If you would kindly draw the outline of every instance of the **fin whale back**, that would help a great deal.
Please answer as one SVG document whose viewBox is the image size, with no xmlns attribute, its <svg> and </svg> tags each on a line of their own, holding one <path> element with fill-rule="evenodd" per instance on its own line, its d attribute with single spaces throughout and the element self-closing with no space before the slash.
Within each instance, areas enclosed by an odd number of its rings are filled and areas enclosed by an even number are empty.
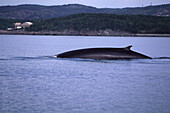
<svg viewBox="0 0 170 113">
<path fill-rule="evenodd" d="M 123 49 L 130 50 L 131 50 L 132 46 L 133 45 L 131 45 L 126 47 Z"/>
<path fill-rule="evenodd" d="M 151 57 L 149 57 L 140 53 L 138 53 L 134 51 L 131 50 L 132 45 L 131 45 L 129 46 L 128 46 L 124 48 L 90 48 L 74 50 L 66 52 L 56 55 L 57 58 L 78 58 L 89 59 L 102 60 L 106 60 L 123 59 L 151 59 Z"/>
</svg>

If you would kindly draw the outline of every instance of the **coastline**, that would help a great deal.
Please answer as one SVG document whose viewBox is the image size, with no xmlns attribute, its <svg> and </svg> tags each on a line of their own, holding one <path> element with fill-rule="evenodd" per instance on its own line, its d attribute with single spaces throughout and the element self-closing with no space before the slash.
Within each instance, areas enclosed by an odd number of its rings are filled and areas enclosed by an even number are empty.
<svg viewBox="0 0 170 113">
<path fill-rule="evenodd" d="M 0 34 L 13 35 L 49 35 L 64 36 L 113 36 L 128 37 L 170 37 L 170 34 L 140 34 L 136 33 L 138 34 L 134 34 L 123 32 L 113 32 L 111 33 L 105 30 L 103 31 L 95 31 L 83 32 L 67 31 L 69 30 L 61 31 L 46 31 L 36 32 L 20 31 L 12 31 L 0 30 Z"/>
</svg>

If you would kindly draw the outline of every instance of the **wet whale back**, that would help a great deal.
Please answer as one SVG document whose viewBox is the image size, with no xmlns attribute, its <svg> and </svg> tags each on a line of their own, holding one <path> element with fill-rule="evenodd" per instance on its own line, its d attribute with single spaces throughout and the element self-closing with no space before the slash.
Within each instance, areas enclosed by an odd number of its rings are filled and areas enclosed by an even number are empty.
<svg viewBox="0 0 170 113">
<path fill-rule="evenodd" d="M 125 48 L 92 48 L 82 49 L 70 51 L 63 53 L 57 55 L 58 58 L 76 58 L 93 59 L 99 60 L 104 59 L 108 60 L 117 59 L 142 59 L 151 58 L 147 56 L 133 51 L 129 49 L 133 46 L 129 46 Z"/>
</svg>

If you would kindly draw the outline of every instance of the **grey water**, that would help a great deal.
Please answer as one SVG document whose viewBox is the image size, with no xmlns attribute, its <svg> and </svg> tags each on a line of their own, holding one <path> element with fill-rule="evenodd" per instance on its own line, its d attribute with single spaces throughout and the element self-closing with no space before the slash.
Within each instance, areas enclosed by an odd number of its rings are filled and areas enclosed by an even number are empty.
<svg viewBox="0 0 170 113">
<path fill-rule="evenodd" d="M 15 35 L 0 35 L 0 113 L 170 113 L 170 38 L 156 37 L 114 37 L 80 36 L 47 36 Z M 115 60 L 111 61 L 101 60 L 65 59 L 53 58 L 54 55 L 70 50 L 93 47 L 124 47 L 129 45 L 133 45 L 132 50 L 139 52 L 154 58 L 155 59 L 131 60 Z M 163 56 L 165 58 L 158 59 Z"/>
</svg>

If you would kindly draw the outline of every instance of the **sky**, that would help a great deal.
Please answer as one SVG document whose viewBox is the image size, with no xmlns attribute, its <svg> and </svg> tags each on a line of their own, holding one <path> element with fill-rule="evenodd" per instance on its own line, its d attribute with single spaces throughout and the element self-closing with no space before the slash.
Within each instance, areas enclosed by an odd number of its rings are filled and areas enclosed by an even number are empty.
<svg viewBox="0 0 170 113">
<path fill-rule="evenodd" d="M 81 4 L 95 7 L 102 8 L 116 8 L 133 7 L 139 7 L 151 5 L 155 5 L 166 4 L 170 3 L 170 0 L 0 0 L 0 6 L 8 5 L 12 5 L 27 4 L 32 4 L 49 5 L 47 6 L 52 5 L 56 5 L 73 4 Z"/>
</svg>

